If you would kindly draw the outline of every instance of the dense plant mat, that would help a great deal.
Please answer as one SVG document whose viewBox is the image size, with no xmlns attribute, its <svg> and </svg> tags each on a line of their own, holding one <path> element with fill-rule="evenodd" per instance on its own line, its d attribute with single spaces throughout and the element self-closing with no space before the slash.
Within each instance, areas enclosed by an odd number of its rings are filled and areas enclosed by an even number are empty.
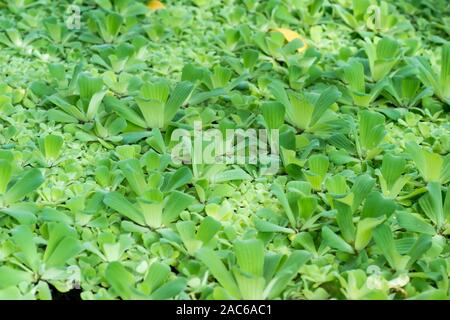
<svg viewBox="0 0 450 320">
<path fill-rule="evenodd" d="M 0 298 L 5 299 L 378 299 L 448 299 L 450 268 L 450 42 L 450 12 L 448 0 L 267 0 L 219 0 L 159 1 L 103 0 L 92 1 L 0 0 Z M 171 156 L 176 144 L 170 137 L 177 128 L 193 133 L 196 122 L 223 133 L 228 129 L 263 129 L 279 133 L 279 169 L 273 174 L 261 174 L 261 163 L 179 163 Z"/>
</svg>

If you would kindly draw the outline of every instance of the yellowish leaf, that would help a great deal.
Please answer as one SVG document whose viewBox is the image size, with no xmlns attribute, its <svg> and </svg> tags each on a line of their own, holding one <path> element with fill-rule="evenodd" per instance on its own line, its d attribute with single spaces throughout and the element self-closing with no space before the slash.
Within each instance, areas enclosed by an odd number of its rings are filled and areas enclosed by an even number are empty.
<svg viewBox="0 0 450 320">
<path fill-rule="evenodd" d="M 305 39 L 300 35 L 296 32 L 290 29 L 284 28 L 275 28 L 277 29 L 273 29 L 273 31 L 279 32 L 283 35 L 286 40 L 286 41 L 290 42 L 294 40 L 295 39 L 299 39 L 302 41 L 303 45 L 302 47 L 297 49 L 298 52 L 304 52 L 308 47 L 308 45 Z"/>
<path fill-rule="evenodd" d="M 165 8 L 165 5 L 161 2 L 157 0 L 152 0 L 148 2 L 147 7 L 150 9 L 154 11 Z"/>
</svg>

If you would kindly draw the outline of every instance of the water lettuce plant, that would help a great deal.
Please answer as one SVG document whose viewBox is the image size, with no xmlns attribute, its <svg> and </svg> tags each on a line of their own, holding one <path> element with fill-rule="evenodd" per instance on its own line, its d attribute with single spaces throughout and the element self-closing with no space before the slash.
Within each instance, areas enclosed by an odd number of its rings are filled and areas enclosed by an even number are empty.
<svg viewBox="0 0 450 320">
<path fill-rule="evenodd" d="M 0 0 L 0 299 L 174 299 L 179 300 L 258 299 L 450 299 L 450 254 L 450 26 L 448 1 L 337 0 L 267 1 L 144 0 L 32 1 Z M 267 170 L 269 163 L 275 163 L 274 170 Z"/>
</svg>

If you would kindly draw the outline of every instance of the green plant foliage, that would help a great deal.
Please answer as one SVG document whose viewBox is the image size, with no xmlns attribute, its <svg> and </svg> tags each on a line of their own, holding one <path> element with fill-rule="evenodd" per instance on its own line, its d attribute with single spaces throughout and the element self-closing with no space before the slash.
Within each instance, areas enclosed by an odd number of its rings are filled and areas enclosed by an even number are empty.
<svg viewBox="0 0 450 320">
<path fill-rule="evenodd" d="M 361 300 L 450 299 L 450 9 L 446 0 L 239 0 L 108 0 L 60 1 L 0 0 L 0 299 L 48 300 L 77 294 L 83 300 L 138 299 L 146 300 L 277 299 L 357 299 Z M 254 137 L 262 132 L 267 134 L 266 150 L 250 161 L 242 161 L 226 148 L 237 141 L 245 157 L 251 148 L 260 147 L 262 142 Z M 268 158 L 279 166 L 272 172 L 267 165 Z M 226 133 L 231 131 L 237 133 L 230 143 Z"/>
</svg>

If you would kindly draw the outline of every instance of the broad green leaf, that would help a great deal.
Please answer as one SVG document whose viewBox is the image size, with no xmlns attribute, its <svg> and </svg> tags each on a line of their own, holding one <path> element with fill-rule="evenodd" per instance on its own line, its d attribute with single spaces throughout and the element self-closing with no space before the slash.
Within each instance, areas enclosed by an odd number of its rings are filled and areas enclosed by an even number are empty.
<svg viewBox="0 0 450 320">
<path fill-rule="evenodd" d="M 169 223 L 173 221 L 177 218 L 179 214 L 195 201 L 194 197 L 185 193 L 177 191 L 173 191 L 166 199 L 163 214 L 163 220 L 165 223 Z"/>
<path fill-rule="evenodd" d="M 133 124 L 134 124 L 142 128 L 146 128 L 147 126 L 146 122 L 145 122 L 139 114 L 133 109 L 127 106 L 122 102 L 116 98 L 112 96 L 108 96 L 104 97 L 103 102 L 106 106 L 112 109 L 117 114 Z"/>
<path fill-rule="evenodd" d="M 311 184 L 314 190 L 321 190 L 321 186 L 324 179 L 328 170 L 329 164 L 329 160 L 327 156 L 317 154 L 319 155 L 312 155 L 308 160 L 309 171 L 304 172 L 306 178 Z"/>
<path fill-rule="evenodd" d="M 446 100 L 448 105 L 450 102 L 450 42 L 448 42 L 442 46 L 441 61 L 441 66 L 440 81 L 442 96 Z"/>
<path fill-rule="evenodd" d="M 366 110 L 364 110 L 359 112 L 359 138 L 361 146 L 364 150 L 368 151 L 378 146 L 384 137 L 385 133 L 385 129 L 384 125 L 385 119 L 383 115 L 379 113 Z"/>
<path fill-rule="evenodd" d="M 439 183 L 435 182 L 430 182 L 427 186 L 428 193 L 419 199 L 419 204 L 422 209 L 428 218 L 434 222 L 439 228 L 444 224 L 445 218 L 442 203 L 443 205 L 441 189 Z"/>
<path fill-rule="evenodd" d="M 16 202 L 20 200 L 36 189 L 44 182 L 44 178 L 41 173 L 39 169 L 34 168 L 34 169 L 29 170 L 5 193 L 4 198 L 4 203 L 10 204 Z"/>
<path fill-rule="evenodd" d="M 388 153 L 383 156 L 383 160 L 381 170 L 382 175 L 386 182 L 388 189 L 391 189 L 395 183 L 401 176 L 404 170 L 406 165 L 406 161 L 403 157 L 394 155 L 390 153 Z"/>
<path fill-rule="evenodd" d="M 78 85 L 80 96 L 80 98 L 86 101 L 86 104 L 90 102 L 94 95 L 100 92 L 103 86 L 103 82 L 101 78 L 92 77 L 92 76 L 86 73 L 81 73 L 78 77 Z M 101 96 L 100 101 L 101 102 L 102 97 L 103 99 L 104 93 L 103 95 L 98 95 Z"/>
<path fill-rule="evenodd" d="M 448 295 L 446 291 L 447 290 L 439 289 L 430 289 L 426 291 L 425 291 L 414 296 L 408 299 L 409 300 L 448 300 Z"/>
<path fill-rule="evenodd" d="M 352 210 L 354 211 L 358 208 L 365 198 L 369 195 L 375 184 L 375 179 L 374 179 L 367 174 L 362 174 L 364 175 L 360 175 L 356 178 L 351 190 L 354 196 L 352 206 Z"/>
<path fill-rule="evenodd" d="M 375 218 L 384 216 L 388 218 L 395 211 L 396 205 L 394 201 L 390 199 L 386 199 L 377 191 L 372 191 L 367 197 L 362 210 L 361 217 L 366 218 L 370 217 Z"/>
<path fill-rule="evenodd" d="M 138 199 L 137 203 L 147 225 L 153 228 L 158 228 L 162 226 L 163 222 L 163 210 L 164 208 L 163 195 L 160 191 L 156 190 L 150 190 L 146 192 Z"/>
<path fill-rule="evenodd" d="M 318 208 L 318 202 L 316 197 L 308 196 L 304 196 L 306 197 L 301 197 L 297 202 L 299 213 L 298 212 L 299 217 L 306 221 L 311 218 L 314 214 L 314 213 Z"/>
<path fill-rule="evenodd" d="M 403 228 L 409 231 L 413 232 L 422 233 L 430 235 L 434 235 L 436 232 L 434 228 L 428 223 L 423 218 L 416 214 L 403 211 L 396 213 L 398 224 Z"/>
<path fill-rule="evenodd" d="M 296 232 L 293 229 L 282 227 L 276 224 L 255 217 L 252 219 L 255 227 L 259 232 L 265 232 L 272 233 L 279 232 L 283 233 L 292 234 Z"/>
<path fill-rule="evenodd" d="M 6 214 L 12 217 L 17 220 L 20 224 L 25 225 L 30 225 L 35 223 L 37 219 L 35 214 L 36 208 L 34 204 L 32 203 L 22 202 L 24 203 L 19 203 L 12 205 L 7 208 L 0 209 L 0 213 Z"/>
<path fill-rule="evenodd" d="M 296 250 L 292 252 L 284 263 L 276 273 L 272 281 L 267 285 L 266 290 L 267 293 L 264 295 L 271 299 L 278 297 L 292 279 L 298 272 L 301 266 L 305 264 L 311 257 L 311 255 L 309 252 L 301 250 Z"/>
<path fill-rule="evenodd" d="M 242 299 L 255 300 L 260 300 L 264 298 L 264 294 L 265 280 L 263 277 L 258 277 L 241 272 L 240 270 L 234 269 L 234 276 L 236 280 L 242 297 Z"/>
<path fill-rule="evenodd" d="M 165 107 L 163 103 L 159 101 L 155 100 L 145 100 L 137 96 L 136 102 L 145 120 L 146 127 L 151 128 L 164 128 L 165 124 L 164 113 Z"/>
<path fill-rule="evenodd" d="M 444 202 L 444 206 L 443 208 L 444 214 L 446 221 L 450 221 L 450 184 L 447 188 L 446 192 L 446 196 Z"/>
<path fill-rule="evenodd" d="M 236 298 L 240 296 L 238 287 L 231 273 L 227 269 L 223 263 L 218 256 L 216 252 L 210 249 L 206 248 L 201 248 L 197 253 L 198 258 L 202 261 L 211 273 L 217 280 L 221 286 L 229 292 L 229 294 Z"/>
<path fill-rule="evenodd" d="M 271 92 L 279 103 L 280 103 L 285 107 L 286 111 L 291 109 L 291 104 L 288 96 L 284 88 L 283 87 L 282 83 L 277 81 L 278 82 L 274 82 L 269 85 L 269 90 L 270 88 Z"/>
<path fill-rule="evenodd" d="M 107 281 L 117 295 L 123 299 L 133 299 L 134 295 L 131 288 L 134 284 L 135 280 L 133 275 L 119 262 L 112 262 L 108 264 L 108 265 L 105 271 L 105 277 Z"/>
<path fill-rule="evenodd" d="M 148 100 L 152 100 L 160 102 L 164 105 L 169 97 L 170 91 L 169 83 L 165 80 L 160 79 L 151 83 L 144 83 L 141 88 L 140 91 L 140 96 L 144 99 Z"/>
<path fill-rule="evenodd" d="M 288 219 L 292 227 L 296 227 L 296 220 L 294 216 L 294 214 L 290 206 L 286 196 L 280 185 L 276 183 L 273 183 L 271 189 L 272 193 L 276 196 L 278 200 L 281 204 Z"/>
<path fill-rule="evenodd" d="M 221 227 L 221 223 L 213 218 L 214 217 L 207 216 L 201 222 L 196 235 L 196 239 L 200 240 L 205 244 L 209 242 L 220 229 Z"/>
<path fill-rule="evenodd" d="M 27 266 L 31 268 L 34 272 L 38 272 L 39 262 L 39 258 L 36 244 L 33 233 L 29 227 L 25 225 L 21 225 L 14 229 L 12 234 L 12 238 L 15 244 L 20 250 L 21 254 L 23 254 L 24 259 Z"/>
<path fill-rule="evenodd" d="M 251 180 L 252 178 L 249 174 L 242 169 L 240 168 L 235 168 L 237 169 L 224 170 L 226 171 L 219 172 L 215 174 L 211 177 L 211 182 L 216 184 L 229 181 L 242 180 Z"/>
<path fill-rule="evenodd" d="M 423 234 L 419 236 L 419 237 L 413 246 L 408 253 L 408 254 L 410 258 L 407 266 L 410 267 L 418 260 L 431 248 L 432 244 L 432 237 L 428 235 Z"/>
<path fill-rule="evenodd" d="M 341 96 L 341 94 L 337 88 L 333 86 L 332 86 L 322 92 L 316 102 L 314 106 L 314 110 L 311 117 L 310 124 L 308 125 L 312 126 L 316 124 L 322 116 L 327 109 L 334 103 L 338 100 L 337 99 Z"/>
<path fill-rule="evenodd" d="M 24 298 L 20 291 L 18 287 L 14 286 L 12 286 L 2 289 L 0 289 L 0 300 L 24 300 Z"/>
<path fill-rule="evenodd" d="M 183 291 L 186 286 L 187 282 L 185 278 L 179 277 L 178 278 L 174 280 L 164 284 L 153 292 L 150 296 L 151 299 L 158 300 L 166 300 L 172 298 L 177 295 L 182 291 Z"/>
<path fill-rule="evenodd" d="M 406 144 L 407 151 L 413 160 L 417 168 L 426 182 L 438 182 L 442 180 L 445 182 L 448 174 L 442 169 L 448 169 L 444 165 L 444 159 L 438 154 L 429 151 L 419 146 L 416 143 L 410 142 Z M 441 177 L 445 177 L 445 180 L 441 178 Z"/>
<path fill-rule="evenodd" d="M 67 225 L 62 223 L 49 223 L 48 228 L 49 238 L 47 242 L 47 246 L 43 256 L 44 260 L 47 260 L 57 247 L 62 240 L 66 237 L 70 236 L 71 237 L 75 237 L 75 230 L 71 228 Z"/>
<path fill-rule="evenodd" d="M 378 81 L 388 75 L 391 70 L 399 60 L 399 45 L 397 41 L 388 37 L 384 37 L 375 44 L 368 42 L 365 44 L 366 53 L 369 59 L 369 63 L 372 75 L 373 81 Z"/>
<path fill-rule="evenodd" d="M 136 159 L 129 159 L 122 161 L 119 165 L 132 190 L 139 196 L 147 190 L 147 184 L 145 180 L 144 175 L 140 162 Z"/>
<path fill-rule="evenodd" d="M 82 249 L 81 243 L 77 239 L 70 237 L 64 237 L 58 244 L 54 249 L 50 255 L 45 259 L 45 264 L 47 268 L 51 268 L 56 267 L 54 268 L 62 267 L 72 258 L 76 256 Z"/>
<path fill-rule="evenodd" d="M 64 141 L 64 140 L 61 136 L 57 135 L 49 134 L 44 139 L 44 146 L 45 154 L 46 158 L 51 159 L 55 159 L 59 157 Z"/>
<path fill-rule="evenodd" d="M 352 91 L 353 91 L 360 94 L 365 94 L 364 66 L 361 63 L 356 61 L 352 61 L 351 63 L 344 68 L 344 78 L 345 80 L 349 85 Z"/>
<path fill-rule="evenodd" d="M 57 95 L 59 94 L 55 94 L 51 96 L 47 98 L 47 99 L 58 107 L 62 109 L 64 115 L 59 114 L 61 113 L 53 114 L 57 117 L 60 117 L 68 122 L 69 122 L 69 120 L 73 118 L 77 119 L 77 121 L 86 121 L 87 119 L 82 111 L 59 96 Z M 54 112 L 54 110 L 49 110 L 49 112 Z"/>
<path fill-rule="evenodd" d="M 354 253 L 354 251 L 352 247 L 340 237 L 332 231 L 329 227 L 325 226 L 324 226 L 321 233 L 324 243 L 330 247 L 337 250 L 352 254 Z"/>
<path fill-rule="evenodd" d="M 163 263 L 156 261 L 150 265 L 147 274 L 143 282 L 145 285 L 145 294 L 149 294 L 153 292 L 163 284 L 165 283 L 168 278 L 170 274 L 170 267 Z"/>
<path fill-rule="evenodd" d="M 184 166 L 178 169 L 173 173 L 169 174 L 162 188 L 160 189 L 164 192 L 168 192 L 177 189 L 191 181 L 193 176 L 191 171 L 188 167 Z"/>
<path fill-rule="evenodd" d="M 297 244 L 301 246 L 310 252 L 315 254 L 317 251 L 315 246 L 313 237 L 312 237 L 311 233 L 307 232 L 300 232 L 300 233 L 296 235 L 292 241 L 294 245 Z"/>
<path fill-rule="evenodd" d="M 195 238 L 196 230 L 195 224 L 191 221 L 180 221 L 176 223 L 176 228 L 181 239 L 189 254 L 192 254 L 198 250 L 202 246 L 202 242 L 200 240 L 196 240 Z"/>
<path fill-rule="evenodd" d="M 390 266 L 396 270 L 403 270 L 407 262 L 408 258 L 400 256 L 395 246 L 394 239 L 392 232 L 389 227 L 385 224 L 381 224 L 373 230 L 373 236 L 377 246 L 383 254 Z"/>
<path fill-rule="evenodd" d="M 258 277 L 262 277 L 263 273 L 264 261 L 264 246 L 262 240 L 251 239 L 249 240 L 240 240 L 235 242 L 234 247 L 234 251 L 236 256 L 237 262 L 241 271 L 251 274 Z"/>
<path fill-rule="evenodd" d="M 116 211 L 122 215 L 126 217 L 140 225 L 145 226 L 144 218 L 141 212 L 130 202 L 121 194 L 117 192 L 112 192 L 105 195 L 103 202 L 108 206 Z"/>
<path fill-rule="evenodd" d="M 384 216 L 373 217 L 363 219 L 358 222 L 357 227 L 355 243 L 355 250 L 359 251 L 365 248 L 369 243 L 371 239 L 372 235 L 372 230 L 380 224 L 386 219 Z"/>
<path fill-rule="evenodd" d="M 225 87 L 231 78 L 232 74 L 231 70 L 227 68 L 219 66 L 214 67 L 213 73 L 210 75 L 212 87 L 215 88 Z"/>
<path fill-rule="evenodd" d="M 173 90 L 165 106 L 164 113 L 164 119 L 166 123 L 173 119 L 179 108 L 185 104 L 188 100 L 192 93 L 194 89 L 194 85 L 189 82 L 185 81 L 177 84 Z"/>
<path fill-rule="evenodd" d="M 86 114 L 86 119 L 89 120 L 93 120 L 97 114 L 100 106 L 105 95 L 106 95 L 107 91 L 99 91 L 94 94 L 91 99 L 89 103 L 88 108 Z"/>
<path fill-rule="evenodd" d="M 267 102 L 263 104 L 262 103 L 261 109 L 264 120 L 266 125 L 268 129 L 277 129 L 284 123 L 285 109 L 285 108 L 281 103 L 277 102 Z"/>
<path fill-rule="evenodd" d="M 23 282 L 27 283 L 31 283 L 32 279 L 32 274 L 28 272 L 20 270 L 3 265 L 4 266 L 0 266 L 0 289 L 3 289 L 18 285 L 19 284 Z"/>
<path fill-rule="evenodd" d="M 12 172 L 12 167 L 9 161 L 2 159 L 0 159 L 0 194 L 4 194 L 6 190 L 11 178 Z"/>
<path fill-rule="evenodd" d="M 352 242 L 355 240 L 355 236 L 356 230 L 353 221 L 353 216 L 352 211 L 350 206 L 338 200 L 334 200 L 334 204 L 338 212 L 337 211 L 336 217 L 336 221 L 343 237 L 347 242 Z"/>
</svg>

